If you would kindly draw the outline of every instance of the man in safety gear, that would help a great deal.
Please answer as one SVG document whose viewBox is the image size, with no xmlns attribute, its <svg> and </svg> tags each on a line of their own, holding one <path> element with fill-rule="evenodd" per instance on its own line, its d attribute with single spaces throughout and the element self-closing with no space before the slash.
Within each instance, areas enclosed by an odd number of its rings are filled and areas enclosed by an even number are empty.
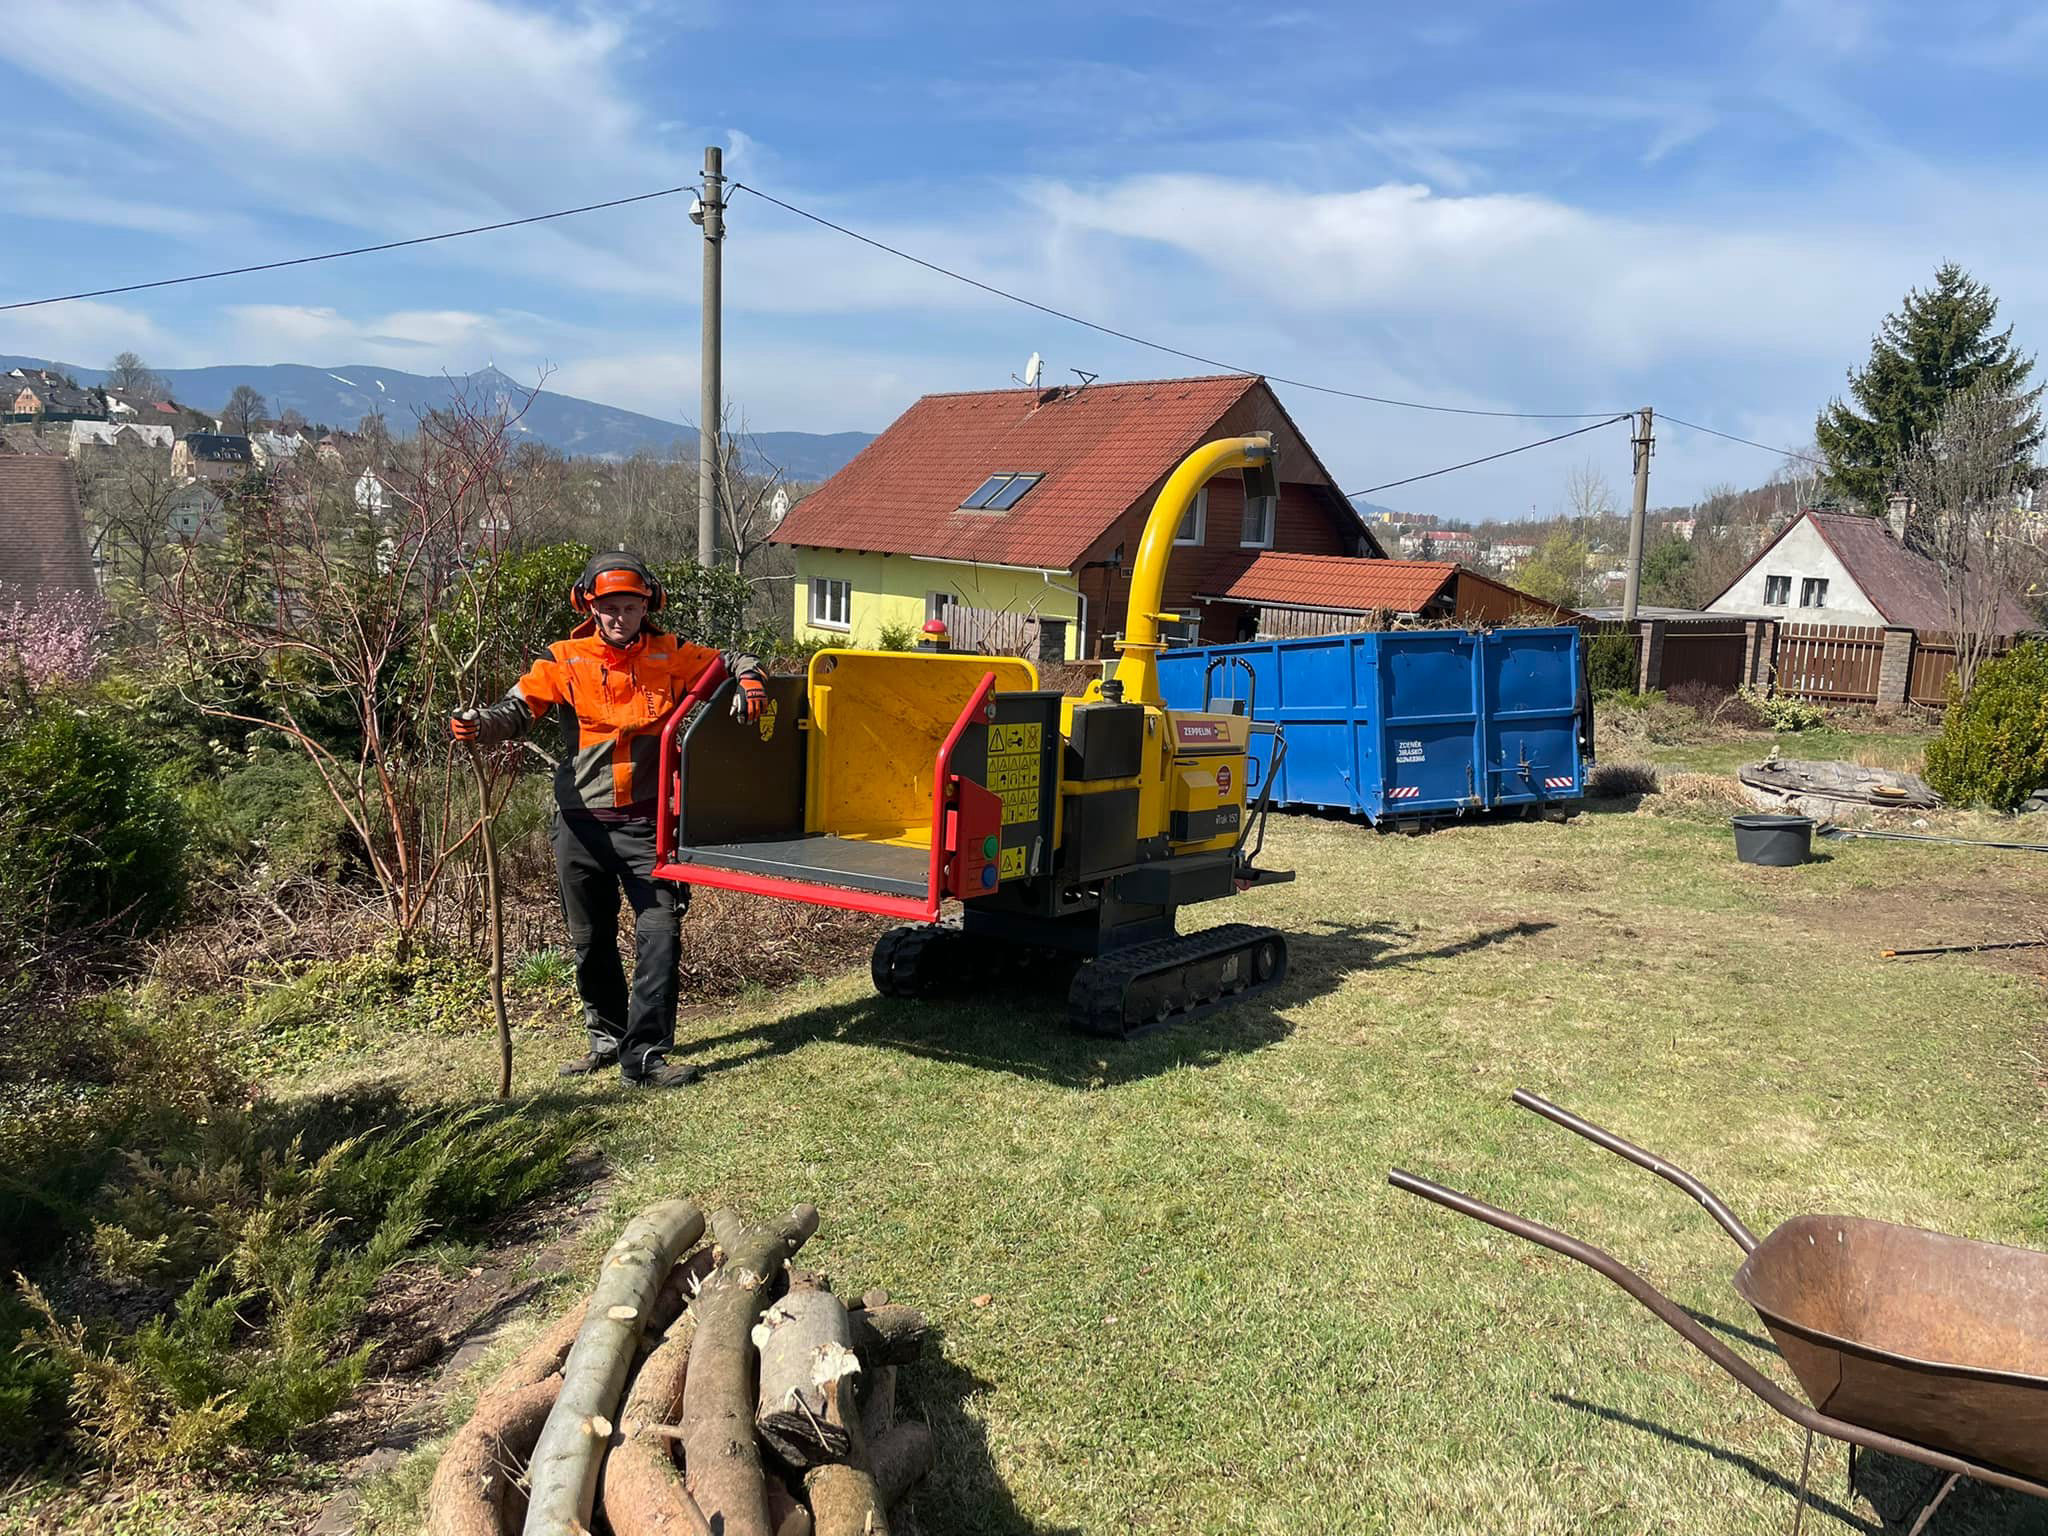
<svg viewBox="0 0 2048 1536">
<path fill-rule="evenodd" d="M 688 886 L 653 878 L 660 732 L 671 713 L 710 663 L 720 658 L 737 682 L 731 707 L 735 718 L 758 720 L 767 695 L 756 658 L 678 641 L 652 621 L 666 594 L 646 563 L 623 551 L 593 557 L 571 590 L 572 605 L 586 620 L 537 659 L 500 702 L 455 714 L 450 731 L 457 740 L 490 743 L 515 738 L 552 710 L 563 726 L 563 749 L 554 776 L 553 845 L 565 918 L 577 955 L 576 976 L 588 1030 L 588 1052 L 559 1069 L 564 1077 L 589 1073 L 617 1063 L 628 1085 L 668 1088 L 696 1080 L 697 1068 L 665 1060 L 674 1046 L 680 920 L 690 901 Z M 635 966 L 630 992 L 619 961 L 616 932 L 621 890 L 635 916 Z"/>
</svg>

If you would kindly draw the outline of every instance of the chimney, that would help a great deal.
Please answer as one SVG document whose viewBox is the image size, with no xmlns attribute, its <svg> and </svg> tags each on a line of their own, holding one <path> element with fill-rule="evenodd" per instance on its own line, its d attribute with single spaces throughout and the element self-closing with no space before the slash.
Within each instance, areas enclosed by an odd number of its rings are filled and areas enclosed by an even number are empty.
<svg viewBox="0 0 2048 1536">
<path fill-rule="evenodd" d="M 1892 538 L 1901 545 L 1905 543 L 1908 520 L 1913 508 L 1913 499 L 1903 491 L 1892 491 L 1886 499 L 1885 521 Z"/>
</svg>

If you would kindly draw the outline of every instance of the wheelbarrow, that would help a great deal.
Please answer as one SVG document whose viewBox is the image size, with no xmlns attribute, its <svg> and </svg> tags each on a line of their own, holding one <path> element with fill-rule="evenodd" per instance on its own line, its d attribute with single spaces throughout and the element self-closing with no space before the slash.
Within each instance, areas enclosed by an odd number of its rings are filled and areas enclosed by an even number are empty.
<svg viewBox="0 0 2048 1536">
<path fill-rule="evenodd" d="M 1700 1180 L 1653 1154 L 1533 1094 L 1516 1090 L 1513 1101 L 1676 1185 L 1706 1209 L 1746 1255 L 1732 1283 L 1761 1319 L 1807 1395 L 1803 1403 L 1765 1376 L 1640 1275 L 1605 1252 L 1571 1237 L 1396 1168 L 1390 1184 L 1555 1251 L 1593 1269 L 1621 1287 L 1769 1407 L 1807 1431 L 1793 1531 L 1802 1523 L 1816 1434 L 1848 1445 L 1852 1481 L 1859 1446 L 1917 1462 L 1948 1474 L 1911 1529 L 1917 1536 L 1962 1477 L 2048 1499 L 2048 1254 L 1869 1219 L 1811 1213 L 1790 1219 L 1761 1240 Z"/>
</svg>

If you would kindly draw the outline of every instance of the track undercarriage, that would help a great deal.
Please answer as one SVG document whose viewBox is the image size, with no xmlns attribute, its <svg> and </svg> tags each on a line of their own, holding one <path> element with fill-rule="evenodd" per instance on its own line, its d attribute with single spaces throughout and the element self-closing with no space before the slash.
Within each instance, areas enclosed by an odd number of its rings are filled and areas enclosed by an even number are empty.
<svg viewBox="0 0 2048 1536">
<path fill-rule="evenodd" d="M 1009 974 L 1021 983 L 1068 977 L 1068 1021 L 1078 1032 L 1119 1041 L 1241 1002 L 1279 985 L 1288 971 L 1285 935 L 1267 927 L 1233 923 L 1108 951 L 1090 958 L 967 932 L 951 924 L 933 923 L 893 928 L 878 941 L 870 963 L 877 992 L 890 997 L 923 998 L 983 991 Z"/>
</svg>

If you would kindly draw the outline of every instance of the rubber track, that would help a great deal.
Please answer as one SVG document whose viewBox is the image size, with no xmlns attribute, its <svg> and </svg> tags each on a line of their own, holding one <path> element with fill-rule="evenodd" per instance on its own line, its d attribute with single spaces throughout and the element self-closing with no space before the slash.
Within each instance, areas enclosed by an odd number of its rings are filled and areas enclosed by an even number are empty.
<svg viewBox="0 0 2048 1536">
<path fill-rule="evenodd" d="M 925 953 L 935 945 L 945 946 L 958 940 L 958 932 L 936 924 L 918 924 L 888 930 L 877 942 L 871 958 L 871 977 L 878 992 L 885 997 L 912 998 L 928 995 L 944 982 L 932 973 L 920 974 L 928 964 Z"/>
<path fill-rule="evenodd" d="M 1077 975 L 1069 995 L 1069 1022 L 1076 1030 L 1098 1037 L 1118 1040 L 1136 1037 L 1166 1024 L 1190 1019 L 1236 1004 L 1276 986 L 1287 974 L 1285 937 L 1274 929 L 1246 924 L 1226 925 L 1105 955 L 1086 964 Z M 1263 982 L 1249 981 L 1241 988 L 1133 1028 L 1124 1022 L 1124 999 L 1131 985 L 1145 977 L 1241 949 L 1248 955 L 1256 944 L 1273 938 L 1281 943 L 1281 963 L 1273 977 Z"/>
</svg>

